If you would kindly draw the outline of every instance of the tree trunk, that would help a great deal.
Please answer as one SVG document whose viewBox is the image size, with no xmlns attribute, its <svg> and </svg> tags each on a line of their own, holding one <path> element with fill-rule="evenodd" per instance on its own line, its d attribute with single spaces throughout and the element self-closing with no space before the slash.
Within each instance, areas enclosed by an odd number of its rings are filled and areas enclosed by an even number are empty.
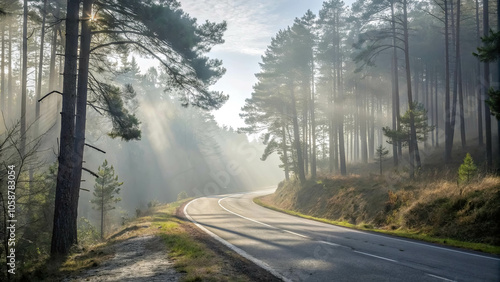
<svg viewBox="0 0 500 282">
<path fill-rule="evenodd" d="M 71 246 L 77 243 L 77 214 L 74 213 L 75 209 L 72 205 L 72 196 L 75 189 L 79 189 L 79 187 L 73 187 L 73 173 L 74 161 L 73 156 L 74 152 L 75 112 L 75 108 L 77 77 L 78 41 L 79 5 L 79 0 L 68 0 L 66 19 L 66 35 L 63 92 L 63 103 L 61 123 L 59 164 L 58 169 L 55 203 L 53 229 L 51 247 L 51 257 L 54 258 L 60 255 L 64 256 L 68 254 Z"/>
<path fill-rule="evenodd" d="M 460 119 L 461 139 L 461 143 L 462 149 L 465 149 L 466 144 L 465 121 L 464 117 L 465 113 L 464 112 L 463 89 L 462 77 L 461 56 L 460 35 L 461 35 L 460 31 L 461 11 L 461 0 L 458 0 L 457 5 L 457 23 L 456 52 L 457 76 L 459 103 Z"/>
<path fill-rule="evenodd" d="M 21 135 L 20 146 L 20 153 L 23 159 L 25 154 L 26 140 L 26 113 L 27 91 L 27 50 L 27 31 L 28 11 L 28 7 L 27 0 L 24 0 L 23 17 L 23 27 L 22 50 L 22 56 L 21 79 L 21 120 L 20 131 Z"/>
<path fill-rule="evenodd" d="M 459 52 L 458 54 L 459 49 L 457 43 L 457 31 L 455 28 L 455 24 L 454 9 L 453 0 L 451 0 L 450 11 L 451 9 L 451 20 L 452 40 L 455 44 L 455 67 L 454 71 L 453 90 L 450 127 L 450 143 L 451 151 L 453 147 L 455 131 L 456 119 L 456 114 L 458 95 L 458 82 Z M 458 30 L 458 24 L 457 27 Z"/>
<path fill-rule="evenodd" d="M 481 87 L 478 86 L 476 96 L 477 94 L 477 107 L 478 125 L 477 123 L 478 129 L 478 142 L 479 146 L 484 146 L 483 135 L 483 112 L 482 108 L 483 102 L 481 97 L 482 95 Z M 482 42 L 481 41 L 480 27 L 479 12 L 479 0 L 475 0 L 476 8 L 476 28 L 477 36 L 476 41 L 477 46 L 481 46 Z M 481 74 L 481 64 L 479 60 L 477 60 L 477 85 L 480 86 L 482 85 Z"/>
<path fill-rule="evenodd" d="M 91 39 L 91 29 L 90 24 L 92 13 L 92 6 L 93 0 L 84 0 L 81 23 L 80 50 L 79 60 L 78 85 L 76 103 L 76 114 L 75 135 L 74 156 L 73 181 L 72 188 L 73 186 L 72 201 L 73 213 L 77 215 L 78 207 L 79 191 L 82 174 L 82 165 L 85 141 L 86 116 L 89 69 L 89 62 Z"/>
<path fill-rule="evenodd" d="M 55 65 L 56 65 L 56 61 L 57 41 L 57 34 L 59 26 L 59 24 L 53 27 L 53 31 L 51 45 L 51 51 L 49 67 L 49 83 L 48 88 L 49 92 L 55 90 L 55 83 L 57 76 Z M 55 14 L 56 12 L 56 17 L 59 17 L 59 11 L 57 6 Z"/>
<path fill-rule="evenodd" d="M 399 118 L 400 114 L 399 103 L 399 82 L 398 73 L 397 42 L 396 30 L 395 25 L 394 0 L 391 0 L 391 16 L 393 39 L 393 44 L 392 67 L 392 124 L 393 130 L 399 130 L 400 126 Z M 394 142 L 393 145 L 393 158 L 394 166 L 398 166 L 399 162 L 398 151 L 398 143 Z"/>
<path fill-rule="evenodd" d="M 332 87 L 329 99 L 328 100 L 328 113 L 329 131 L 329 173 L 333 173 L 334 169 L 336 169 L 336 164 L 335 166 L 336 159 L 334 154 L 336 149 L 335 138 L 334 139 L 335 131 L 335 120 L 333 112 L 334 112 L 333 107 L 334 92 L 335 90 L 334 81 L 332 81 Z"/>
<path fill-rule="evenodd" d="M 450 68 L 449 55 L 449 38 L 448 15 L 448 0 L 444 0 L 445 26 L 445 161 L 449 163 L 451 161 L 452 139 L 451 133 L 450 98 L 450 73 L 449 66 Z"/>
<path fill-rule="evenodd" d="M 314 68 L 314 58 L 312 61 L 312 68 L 311 75 L 312 73 L 311 86 L 311 110 L 310 108 L 311 116 L 311 134 L 312 140 L 311 161 L 311 177 L 314 181 L 315 180 L 317 175 L 316 161 L 317 157 L 316 146 L 316 132 L 315 111 L 315 89 Z"/>
<path fill-rule="evenodd" d="M 493 166 L 492 153 L 492 144 L 491 121 L 491 117 L 490 110 L 489 106 L 485 103 L 485 118 L 486 146 L 487 170 L 491 170 Z M 485 37 L 489 35 L 489 17 L 488 0 L 483 0 L 483 34 Z M 489 79 L 490 73 L 489 64 L 487 61 L 484 65 L 484 84 L 483 89 L 484 93 L 484 97 L 488 97 L 488 93 L 490 85 L 490 77 Z"/>
<path fill-rule="evenodd" d="M 104 183 L 101 188 L 102 188 L 101 193 L 101 229 L 101 233 L 100 235 L 101 239 L 104 239 Z"/>
<path fill-rule="evenodd" d="M 7 97 L 6 95 L 7 101 L 7 106 L 5 110 L 5 116 L 9 116 L 13 108 L 13 99 L 14 95 L 13 86 L 12 63 L 12 48 L 13 32 L 12 23 L 10 23 L 9 26 L 9 35 L 8 46 L 9 50 L 8 57 L 9 62 L 8 67 L 8 74 Z"/>
<path fill-rule="evenodd" d="M 44 44 L 46 30 L 45 29 L 46 18 L 47 0 L 44 0 L 42 21 L 40 41 L 40 48 L 39 59 L 38 74 L 36 96 L 37 97 L 35 103 L 36 103 L 35 112 L 35 119 L 37 120 L 36 133 L 37 137 L 40 134 L 39 129 L 40 123 L 39 125 L 40 109 L 40 102 L 37 101 L 41 98 L 42 87 L 43 67 Z"/>
<path fill-rule="evenodd" d="M 291 101 L 292 115 L 294 135 L 294 146 L 296 151 L 297 157 L 297 165 L 296 170 L 298 174 L 301 184 L 305 184 L 305 178 L 304 163 L 301 145 L 300 142 L 300 138 L 298 120 L 297 112 L 296 107 L 296 103 L 294 87 L 292 81 L 290 91 Z"/>
<path fill-rule="evenodd" d="M 303 92 L 304 90 L 304 102 L 302 112 L 303 110 L 302 117 L 303 119 L 302 124 L 303 130 L 302 128 L 303 138 L 303 147 L 304 165 L 305 175 L 307 175 L 309 170 L 308 163 L 308 125 L 308 115 L 310 91 L 309 88 L 309 78 L 304 81 L 305 86 Z"/>
<path fill-rule="evenodd" d="M 414 159 L 417 159 L 417 169 L 421 168 L 420 167 L 419 160 L 420 160 L 419 156 L 418 147 L 416 136 L 416 132 L 414 118 L 414 109 L 412 93 L 411 82 L 411 71 L 409 55 L 410 52 L 409 47 L 408 22 L 407 9 L 407 0 L 403 0 L 403 8 L 404 16 L 403 20 L 404 44 L 406 69 L 407 87 L 408 95 L 408 99 L 410 114 L 410 140 L 409 144 L 410 166 L 410 177 L 413 178 L 414 176 Z M 417 155 L 415 158 L 415 154 Z"/>
<path fill-rule="evenodd" d="M 357 106 L 360 107 L 361 111 L 361 116 L 358 116 L 358 117 L 360 124 L 360 135 L 361 143 L 360 141 L 361 149 L 361 157 L 362 163 L 367 163 L 368 161 L 368 154 L 367 133 L 367 114 L 366 107 L 368 103 L 365 98 L 366 97 L 362 97 L 361 99 L 361 103 Z"/>
<path fill-rule="evenodd" d="M 286 132 L 285 121 L 283 121 L 282 130 L 282 142 L 283 158 L 284 168 L 285 178 L 288 182 L 289 178 L 289 172 L 288 159 L 288 155 L 286 141 Z"/>
</svg>

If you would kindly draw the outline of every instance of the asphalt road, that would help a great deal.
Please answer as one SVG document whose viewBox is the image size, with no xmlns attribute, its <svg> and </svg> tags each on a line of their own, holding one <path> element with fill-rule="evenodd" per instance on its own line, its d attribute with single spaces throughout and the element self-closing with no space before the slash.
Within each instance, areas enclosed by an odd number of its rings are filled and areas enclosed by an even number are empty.
<svg viewBox="0 0 500 282">
<path fill-rule="evenodd" d="M 252 199 L 257 196 L 273 193 L 274 189 L 254 193 L 222 195 L 198 198 L 189 203 L 184 210 L 187 216 L 201 228 L 229 247 L 269 270 L 278 277 L 288 281 L 500 281 L 500 258 L 479 253 L 444 247 L 412 240 L 403 239 L 353 230 L 296 217 L 270 210 L 253 203 Z"/>
</svg>

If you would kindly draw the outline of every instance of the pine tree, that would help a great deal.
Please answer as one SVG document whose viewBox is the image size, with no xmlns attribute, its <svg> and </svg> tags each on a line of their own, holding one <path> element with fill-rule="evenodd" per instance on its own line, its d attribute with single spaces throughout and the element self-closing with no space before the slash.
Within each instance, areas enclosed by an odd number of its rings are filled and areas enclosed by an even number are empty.
<svg viewBox="0 0 500 282">
<path fill-rule="evenodd" d="M 411 138 L 411 126 L 410 114 L 411 110 L 407 110 L 404 116 L 400 116 L 401 126 L 399 130 L 393 130 L 388 127 L 385 127 L 382 129 L 384 133 L 389 139 L 387 142 L 390 144 L 394 144 L 394 142 L 400 142 L 403 147 L 408 146 Z M 434 126 L 430 126 L 428 123 L 427 112 L 422 104 L 413 103 L 413 119 L 415 128 L 416 136 L 416 140 L 419 142 L 423 142 L 427 140 L 428 134 L 430 132 L 434 129 Z"/>
<path fill-rule="evenodd" d="M 472 156 L 468 153 L 467 153 L 463 163 L 459 168 L 458 174 L 460 183 L 468 183 L 477 173 L 477 168 L 473 161 Z"/>
<path fill-rule="evenodd" d="M 120 191 L 119 187 L 123 185 L 123 182 L 118 182 L 118 176 L 115 176 L 115 172 L 113 166 L 109 167 L 106 159 L 103 164 L 99 168 L 98 173 L 99 177 L 96 179 L 96 183 L 94 186 L 94 190 L 93 194 L 94 198 L 90 202 L 94 205 L 94 209 L 99 210 L 101 214 L 101 240 L 104 236 L 105 224 L 105 218 L 108 211 L 115 209 L 114 204 L 122 200 L 114 195 L 118 195 Z"/>
<path fill-rule="evenodd" d="M 389 152 L 386 148 L 381 145 L 377 148 L 376 153 L 375 161 L 379 162 L 380 170 L 380 175 L 382 175 L 382 164 L 386 157 L 389 153 Z"/>
</svg>

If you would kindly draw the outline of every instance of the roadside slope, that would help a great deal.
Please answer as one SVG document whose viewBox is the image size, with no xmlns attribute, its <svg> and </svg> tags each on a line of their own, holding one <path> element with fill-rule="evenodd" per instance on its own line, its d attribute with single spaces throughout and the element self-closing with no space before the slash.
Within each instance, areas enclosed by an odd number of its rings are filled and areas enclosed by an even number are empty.
<svg viewBox="0 0 500 282">
<path fill-rule="evenodd" d="M 375 176 L 364 177 L 350 176 L 346 177 L 325 178 L 315 182 L 310 181 L 302 188 L 297 181 L 282 182 L 274 194 L 257 199 L 256 202 L 264 206 L 299 216 L 308 217 L 335 224 L 360 229 L 378 231 L 391 234 L 493 253 L 500 254 L 500 222 L 500 177 L 486 177 L 459 189 L 455 183 L 444 181 L 433 182 L 429 181 L 411 182 L 407 181 L 397 184 L 389 184 L 386 178 Z"/>
</svg>

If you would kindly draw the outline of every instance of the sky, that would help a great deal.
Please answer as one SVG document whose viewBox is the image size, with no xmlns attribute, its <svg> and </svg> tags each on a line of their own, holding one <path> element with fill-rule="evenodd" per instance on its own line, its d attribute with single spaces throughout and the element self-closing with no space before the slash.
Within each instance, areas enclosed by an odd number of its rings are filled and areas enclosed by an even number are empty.
<svg viewBox="0 0 500 282">
<path fill-rule="evenodd" d="M 231 97 L 222 108 L 213 112 L 216 120 L 219 124 L 236 128 L 244 126 L 244 122 L 239 117 L 240 110 L 246 99 L 251 97 L 252 87 L 257 81 L 254 74 L 260 71 L 259 62 L 273 36 L 281 29 L 293 24 L 293 20 L 297 17 L 302 17 L 309 9 L 317 15 L 322 6 L 323 0 L 256 0 L 252 1 L 242 0 L 179 0 L 182 9 L 193 17 L 197 18 L 200 24 L 206 20 L 217 22 L 226 21 L 228 26 L 224 36 L 225 44 L 214 47 L 209 56 L 213 58 L 221 59 L 227 72 L 216 84 L 212 86 L 210 90 L 222 91 Z M 353 0 L 346 0 L 346 4 L 350 5 Z"/>
</svg>

